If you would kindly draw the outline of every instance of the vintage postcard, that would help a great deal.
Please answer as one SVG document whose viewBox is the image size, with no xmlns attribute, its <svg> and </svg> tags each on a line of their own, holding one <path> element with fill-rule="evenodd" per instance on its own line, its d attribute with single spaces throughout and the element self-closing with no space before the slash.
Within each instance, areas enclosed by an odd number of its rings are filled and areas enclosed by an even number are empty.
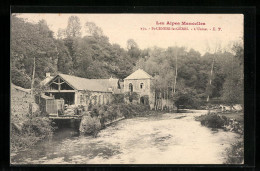
<svg viewBox="0 0 260 171">
<path fill-rule="evenodd" d="M 47 13 L 11 13 L 10 63 L 11 82 L 10 161 L 11 165 L 32 164 L 244 164 L 244 14 L 133 14 Z"/>
</svg>

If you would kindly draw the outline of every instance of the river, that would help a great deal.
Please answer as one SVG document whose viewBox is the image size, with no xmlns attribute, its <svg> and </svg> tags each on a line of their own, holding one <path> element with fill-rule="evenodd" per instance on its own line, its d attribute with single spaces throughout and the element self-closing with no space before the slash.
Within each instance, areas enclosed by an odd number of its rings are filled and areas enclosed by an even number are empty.
<svg viewBox="0 0 260 171">
<path fill-rule="evenodd" d="M 49 141 L 45 141 L 28 150 L 19 152 L 11 155 L 11 163 L 14 164 L 222 164 L 226 161 L 225 149 L 237 141 L 240 135 L 230 132 L 226 132 L 222 130 L 214 131 L 206 127 L 201 126 L 200 122 L 194 120 L 194 116 L 198 116 L 207 112 L 205 111 L 194 111 L 191 113 L 175 113 L 159 114 L 155 116 L 138 117 L 119 121 L 104 129 L 99 133 L 97 138 L 77 135 L 72 129 L 64 128 L 55 133 L 54 138 Z"/>
</svg>

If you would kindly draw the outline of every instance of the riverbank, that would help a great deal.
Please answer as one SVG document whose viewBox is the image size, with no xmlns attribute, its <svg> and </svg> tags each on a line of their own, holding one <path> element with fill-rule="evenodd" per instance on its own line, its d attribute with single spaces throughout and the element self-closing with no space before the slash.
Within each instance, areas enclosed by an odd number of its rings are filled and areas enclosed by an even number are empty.
<svg viewBox="0 0 260 171">
<path fill-rule="evenodd" d="M 11 154 L 17 151 L 30 149 L 34 145 L 43 140 L 51 139 L 53 132 L 54 128 L 51 121 L 48 117 L 42 116 L 38 106 L 35 102 L 33 97 L 31 96 L 30 91 L 14 85 L 11 85 L 11 100 L 10 123 L 10 152 Z"/>
<path fill-rule="evenodd" d="M 88 111 L 84 111 L 82 119 L 80 125 L 79 130 L 82 135 L 91 135 L 94 137 L 96 137 L 100 130 L 105 128 L 108 125 L 116 121 L 128 118 L 131 118 L 141 116 L 154 115 L 159 113 L 158 111 L 154 111 L 154 112 L 150 110 L 148 105 L 134 104 L 128 104 L 120 103 L 118 104 L 114 104 L 98 106 L 95 106 Z"/>
<path fill-rule="evenodd" d="M 243 141 L 244 133 L 244 114 L 241 112 L 233 112 L 223 113 L 219 112 L 213 113 L 215 112 L 212 113 L 203 115 L 195 117 L 195 121 L 200 121 L 201 125 L 205 126 L 212 129 L 214 131 L 223 130 L 227 132 L 232 132 L 236 133 L 240 136 L 239 137 L 237 141 L 231 144 L 231 146 L 226 149 L 226 153 L 227 157 L 226 161 L 223 163 L 228 164 L 243 164 L 244 160 L 244 139 Z"/>
<path fill-rule="evenodd" d="M 190 113 L 176 113 L 154 114 L 129 118 L 114 123 L 99 132 L 96 138 L 89 136 L 81 136 L 73 134 L 73 130 L 60 130 L 60 132 L 68 135 L 61 138 L 55 138 L 49 141 L 44 141 L 33 147 L 29 150 L 20 152 L 11 157 L 11 163 L 16 164 L 223 164 L 227 158 L 225 149 L 237 140 L 238 136 L 236 133 L 220 130 L 217 132 L 211 130 L 203 126 L 198 122 L 194 120 L 194 117 L 206 114 L 207 111 L 193 111 Z"/>
<path fill-rule="evenodd" d="M 225 131 L 229 131 L 237 133 L 241 135 L 245 134 L 244 133 L 244 114 L 241 112 L 229 112 L 227 113 L 215 112 L 211 111 L 213 112 L 203 115 L 199 116 L 195 118 L 196 121 L 200 121 L 202 125 L 213 129 L 224 129 Z"/>
</svg>

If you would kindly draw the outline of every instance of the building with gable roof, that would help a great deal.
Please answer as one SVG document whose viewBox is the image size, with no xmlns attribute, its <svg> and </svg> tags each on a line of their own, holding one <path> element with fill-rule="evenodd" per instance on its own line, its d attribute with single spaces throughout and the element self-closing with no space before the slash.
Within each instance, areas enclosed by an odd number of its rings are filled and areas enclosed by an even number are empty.
<svg viewBox="0 0 260 171">
<path fill-rule="evenodd" d="M 107 104 L 111 102 L 112 98 L 112 94 L 122 92 L 118 82 L 119 80 L 114 78 L 104 79 L 89 79 L 63 74 L 58 74 L 55 76 L 50 76 L 48 73 L 46 79 L 42 81 L 42 85 L 46 86 L 45 95 L 53 97 L 56 99 L 64 99 L 64 103 L 70 105 L 89 105 L 90 103 L 95 105 L 98 104 L 102 105 L 103 104 Z"/>
<path fill-rule="evenodd" d="M 127 92 L 130 94 L 135 92 L 138 96 L 136 100 L 134 100 L 138 103 L 147 105 L 149 104 L 153 104 L 153 100 L 154 100 L 153 96 L 154 96 L 152 91 L 151 88 L 152 76 L 151 76 L 143 70 L 142 69 L 138 69 L 130 75 L 124 79 L 124 92 L 127 93 Z M 130 97 L 128 102 L 132 102 L 133 101 Z"/>
<path fill-rule="evenodd" d="M 48 96 L 53 97 L 56 99 L 63 99 L 65 104 L 70 105 L 82 105 L 87 106 L 90 104 L 97 105 L 107 104 L 111 102 L 113 98 L 112 97 L 113 94 L 130 94 L 128 95 L 136 94 L 138 99 L 131 99 L 129 96 L 125 98 L 125 102 L 145 104 L 150 106 L 154 104 L 154 94 L 151 89 L 152 76 L 151 76 L 142 69 L 139 69 L 134 72 L 124 79 L 123 86 L 118 79 L 114 78 L 104 79 L 88 79 L 65 74 L 57 74 L 56 76 L 52 76 L 48 73 L 46 73 L 46 78 L 41 83 L 46 89 L 44 94 Z"/>
</svg>

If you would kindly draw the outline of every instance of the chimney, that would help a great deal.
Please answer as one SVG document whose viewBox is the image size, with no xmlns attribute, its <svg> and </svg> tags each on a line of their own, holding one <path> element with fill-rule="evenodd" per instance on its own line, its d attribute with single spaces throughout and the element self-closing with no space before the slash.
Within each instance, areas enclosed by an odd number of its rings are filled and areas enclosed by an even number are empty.
<svg viewBox="0 0 260 171">
<path fill-rule="evenodd" d="M 46 77 L 50 77 L 50 72 L 47 72 L 46 75 Z"/>
</svg>

